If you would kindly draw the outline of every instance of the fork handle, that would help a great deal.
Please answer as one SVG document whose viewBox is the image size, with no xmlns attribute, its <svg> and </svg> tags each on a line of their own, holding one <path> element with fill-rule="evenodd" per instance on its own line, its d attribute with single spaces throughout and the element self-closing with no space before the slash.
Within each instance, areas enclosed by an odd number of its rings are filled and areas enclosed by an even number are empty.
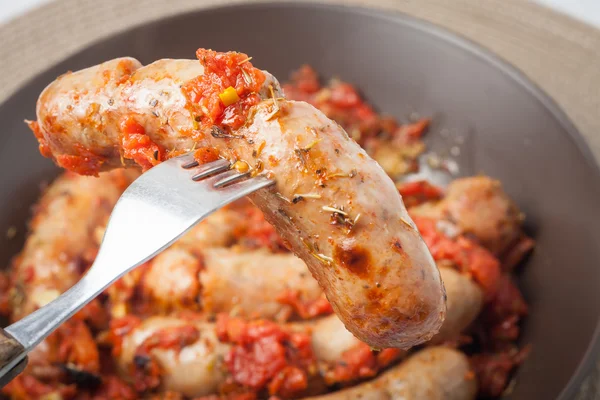
<svg viewBox="0 0 600 400">
<path fill-rule="evenodd" d="M 0 371 L 4 371 L 0 377 L 0 389 L 8 383 L 18 375 L 25 367 L 27 363 L 26 351 L 25 347 L 4 330 L 0 328 Z"/>
</svg>

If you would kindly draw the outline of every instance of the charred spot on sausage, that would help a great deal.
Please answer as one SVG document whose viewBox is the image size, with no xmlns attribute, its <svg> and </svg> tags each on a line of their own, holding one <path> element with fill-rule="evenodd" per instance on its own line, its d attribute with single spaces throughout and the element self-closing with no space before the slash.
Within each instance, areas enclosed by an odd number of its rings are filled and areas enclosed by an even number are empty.
<svg viewBox="0 0 600 400">
<path fill-rule="evenodd" d="M 351 245 L 335 245 L 333 252 L 333 257 L 337 264 L 341 265 L 349 271 L 359 276 L 368 276 L 370 271 L 372 261 L 370 252 L 365 248 L 353 244 Z"/>
</svg>

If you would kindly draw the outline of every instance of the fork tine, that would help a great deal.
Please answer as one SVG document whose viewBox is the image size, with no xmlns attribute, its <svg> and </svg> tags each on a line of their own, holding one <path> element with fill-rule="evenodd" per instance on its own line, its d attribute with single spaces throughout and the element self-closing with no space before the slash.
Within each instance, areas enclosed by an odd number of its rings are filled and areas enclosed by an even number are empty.
<svg viewBox="0 0 600 400">
<path fill-rule="evenodd" d="M 195 167 L 199 165 L 199 162 L 195 160 L 194 160 L 182 165 L 182 168 L 187 169 L 189 169 Z"/>
<path fill-rule="evenodd" d="M 252 178 L 236 182 L 224 187 L 219 188 L 219 190 L 225 192 L 232 189 L 235 193 L 246 195 L 263 188 L 273 185 L 276 181 L 271 180 L 264 176 L 257 176 Z"/>
<path fill-rule="evenodd" d="M 189 164 L 193 164 L 195 160 L 194 157 L 194 153 L 195 152 L 191 151 L 176 157 L 174 158 L 178 160 L 179 160 L 179 165 L 180 165 L 184 168 L 188 169 L 187 165 Z"/>
<path fill-rule="evenodd" d="M 226 160 L 219 160 L 214 162 L 209 163 L 203 166 L 202 171 L 192 176 L 192 180 L 197 181 L 201 180 L 215 174 L 228 170 L 230 167 L 230 163 Z"/>
<path fill-rule="evenodd" d="M 226 186 L 246 178 L 250 176 L 250 172 L 246 172 L 244 173 L 236 173 L 220 180 L 215 183 L 214 182 L 214 187 L 218 189 Z"/>
</svg>

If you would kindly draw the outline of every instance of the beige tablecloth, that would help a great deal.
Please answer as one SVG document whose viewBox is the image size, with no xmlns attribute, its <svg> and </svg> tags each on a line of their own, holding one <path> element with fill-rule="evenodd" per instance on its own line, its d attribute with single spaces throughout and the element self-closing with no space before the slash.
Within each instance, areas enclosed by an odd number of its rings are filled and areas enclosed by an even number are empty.
<svg viewBox="0 0 600 400">
<path fill-rule="evenodd" d="M 355 0 L 343 2 L 339 0 L 325 0 L 332 2 L 398 10 L 444 27 L 486 47 L 517 67 L 555 99 L 585 136 L 596 156 L 600 161 L 600 31 L 565 16 L 523 0 Z M 51 65 L 100 38 L 145 22 L 203 7 L 239 2 L 239 0 L 57 0 L 0 27 L 0 103 L 24 82 Z M 600 364 L 583 386 L 579 400 L 600 398 Z"/>
</svg>

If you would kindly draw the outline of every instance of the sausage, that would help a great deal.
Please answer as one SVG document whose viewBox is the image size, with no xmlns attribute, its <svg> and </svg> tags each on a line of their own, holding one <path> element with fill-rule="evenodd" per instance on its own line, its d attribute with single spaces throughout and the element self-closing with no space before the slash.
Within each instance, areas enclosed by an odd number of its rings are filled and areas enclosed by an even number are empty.
<svg viewBox="0 0 600 400">
<path fill-rule="evenodd" d="M 474 236 L 485 247 L 497 256 L 504 254 L 522 235 L 522 224 L 524 217 L 515 204 L 504 191 L 500 182 L 486 176 L 477 176 L 454 180 L 448 187 L 446 195 L 440 202 L 434 205 L 426 203 L 425 205 L 411 208 L 413 215 L 426 216 L 441 220 L 451 227 L 454 234 L 462 234 Z"/>
<path fill-rule="evenodd" d="M 239 53 L 217 53 L 200 49 L 197 54 L 203 65 L 187 60 L 162 60 L 141 68 L 131 59 L 114 60 L 84 71 L 62 76 L 46 88 L 40 97 L 37 108 L 38 121 L 30 124 L 39 141 L 42 153 L 53 158 L 59 165 L 83 173 L 94 174 L 98 171 L 136 163 L 147 169 L 164 159 L 194 149 L 211 149 L 232 162 L 240 161 L 254 173 L 262 173 L 272 178 L 276 184 L 250 196 L 294 253 L 304 261 L 323 289 L 335 312 L 354 335 L 375 348 L 393 347 L 408 348 L 426 341 L 438 332 L 445 315 L 444 291 L 439 272 L 390 178 L 340 127 L 311 105 L 278 98 L 278 86 L 275 79 L 255 68 Z M 218 97 L 231 84 L 243 99 L 223 109 Z M 273 88 L 273 99 L 267 99 L 268 88 Z M 214 66 L 225 65 L 223 72 Z"/>
<path fill-rule="evenodd" d="M 251 316 L 282 321 L 288 320 L 293 312 L 289 305 L 284 304 L 279 300 L 286 291 L 295 289 L 299 299 L 307 303 L 316 302 L 322 295 L 322 291 L 318 284 L 311 275 L 303 261 L 291 254 L 271 254 L 262 250 L 240 253 L 233 252 L 226 249 L 210 249 L 203 254 L 204 269 L 200 276 L 202 288 L 202 303 L 203 311 L 210 313 L 229 312 L 234 311 L 236 315 Z"/>
<path fill-rule="evenodd" d="M 441 267 L 440 271 L 447 293 L 447 315 L 439 333 L 427 344 L 437 344 L 456 339 L 471 325 L 483 308 L 483 293 L 479 286 L 468 277 L 451 268 Z M 344 353 L 361 343 L 358 339 L 345 329 L 341 321 L 336 316 L 322 318 L 315 322 L 312 335 L 312 345 L 321 360 L 332 362 L 340 360 Z"/>
<path fill-rule="evenodd" d="M 99 224 L 105 223 L 114 205 L 127 185 L 139 174 L 135 171 L 118 171 L 102 174 L 97 179 L 68 173 L 62 175 L 50 185 L 36 206 L 30 225 L 30 233 L 22 251 L 15 260 L 12 270 L 15 281 L 16 295 L 12 297 L 12 319 L 17 320 L 51 301 L 76 282 L 82 272 L 84 258 L 88 252 L 94 248 L 94 228 Z"/>
<path fill-rule="evenodd" d="M 223 248 L 205 248 L 198 258 L 184 248 L 175 245 L 153 259 L 142 279 L 141 285 L 142 301 L 152 302 L 152 311 L 175 309 L 199 309 L 208 314 L 226 312 L 245 317 L 252 317 L 288 321 L 296 311 L 292 306 L 281 301 L 282 296 L 292 288 L 299 301 L 310 303 L 317 301 L 322 297 L 322 291 L 311 275 L 303 261 L 291 254 L 272 254 L 262 250 L 239 252 Z"/>
<path fill-rule="evenodd" d="M 123 338 L 122 352 L 118 360 L 122 372 L 126 377 L 136 349 L 147 337 L 161 329 L 177 326 L 194 325 L 200 332 L 199 337 L 204 338 L 182 349 L 179 356 L 178 350 L 154 349 L 151 354 L 159 354 L 158 360 L 164 371 L 163 390 L 181 391 L 187 396 L 197 396 L 215 393 L 218 387 L 225 379 L 227 374 L 223 373 L 222 359 L 229 350 L 230 346 L 215 342 L 215 325 L 206 321 L 192 322 L 185 318 L 155 316 L 147 319 Z M 301 332 L 310 332 L 313 352 L 320 365 L 321 374 L 325 375 L 339 363 L 344 361 L 344 354 L 364 344 L 348 331 L 337 316 L 332 315 L 316 320 L 284 325 L 285 329 Z M 449 295 L 447 323 L 452 324 L 447 327 L 443 326 L 439 334 L 432 341 L 438 343 L 454 339 L 469 326 L 482 307 L 482 291 L 469 278 L 450 268 L 440 268 Z M 199 358 L 191 357 L 196 352 L 203 355 Z M 330 378 L 328 384 L 334 384 L 336 379 Z M 251 275 L 252 268 L 248 267 L 247 275 Z M 399 353 L 397 357 L 403 357 L 404 353 Z M 287 268 L 284 263 L 280 268 Z M 187 371 L 181 375 L 180 371 Z M 317 382 L 319 389 L 321 384 Z"/>
<path fill-rule="evenodd" d="M 355 387 L 321 396 L 306 398 L 312 400 L 394 400 L 398 399 L 407 400 L 474 400 L 477 392 L 477 385 L 474 374 L 465 355 L 459 351 L 443 347 L 431 347 L 419 351 L 400 364 L 374 380 L 359 385 Z"/>
<path fill-rule="evenodd" d="M 236 234 L 245 228 L 247 221 L 243 214 L 235 209 L 226 208 L 218 210 L 204 219 L 198 224 L 191 228 L 189 232 L 182 236 L 175 244 L 195 252 L 201 253 L 203 249 L 214 247 L 229 247 L 236 242 Z"/>
<path fill-rule="evenodd" d="M 124 338 L 121 351 L 117 363 L 122 375 L 128 376 L 137 348 L 150 336 L 157 331 L 184 326 L 192 326 L 200 332 L 200 339 L 191 344 L 180 349 L 168 349 L 158 348 L 152 350 L 152 356 L 159 362 L 162 372 L 162 384 L 164 389 L 179 392 L 189 397 L 201 396 L 217 392 L 219 385 L 226 379 L 226 373 L 222 365 L 223 358 L 229 349 L 229 345 L 223 344 L 217 338 L 214 324 L 201 322 L 191 322 L 178 318 L 166 316 L 162 317 L 152 317 L 147 319 Z"/>
<path fill-rule="evenodd" d="M 483 309 L 484 301 L 484 295 L 482 289 L 469 277 L 460 273 L 454 269 L 442 267 L 440 271 L 446 290 L 447 298 L 447 310 L 446 318 L 438 334 L 433 337 L 429 344 L 436 344 L 455 339 L 469 327 Z"/>
<path fill-rule="evenodd" d="M 142 279 L 140 286 L 142 298 L 135 301 L 145 301 L 151 303 L 150 310 L 155 313 L 159 311 L 167 312 L 171 310 L 184 309 L 195 309 L 199 308 L 201 285 L 200 287 L 199 275 L 202 268 L 202 261 L 191 253 L 180 247 L 171 247 L 158 255 L 151 261 Z"/>
</svg>

